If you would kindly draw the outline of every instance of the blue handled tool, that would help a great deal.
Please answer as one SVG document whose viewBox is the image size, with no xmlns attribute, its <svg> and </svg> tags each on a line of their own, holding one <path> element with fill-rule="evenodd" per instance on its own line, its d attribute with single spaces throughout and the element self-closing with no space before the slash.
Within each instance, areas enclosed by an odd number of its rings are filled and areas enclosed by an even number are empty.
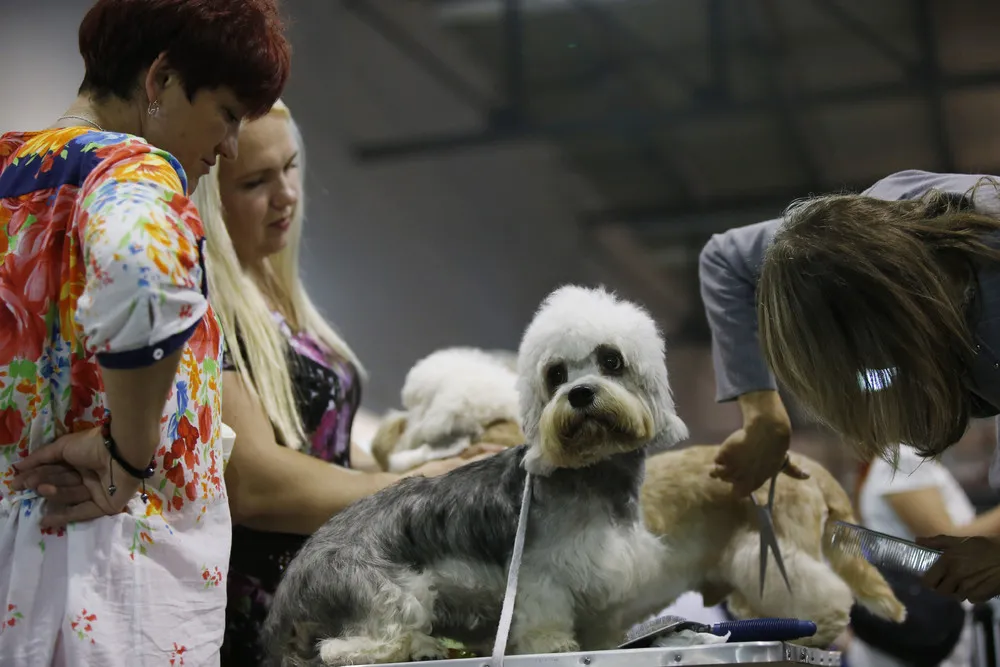
<svg viewBox="0 0 1000 667">
<path fill-rule="evenodd" d="M 817 629 L 814 622 L 795 619 L 775 618 L 762 618 L 722 622 L 713 624 L 708 631 L 719 636 L 724 636 L 727 632 L 731 633 L 726 642 L 777 641 L 788 641 L 814 635 Z"/>
</svg>

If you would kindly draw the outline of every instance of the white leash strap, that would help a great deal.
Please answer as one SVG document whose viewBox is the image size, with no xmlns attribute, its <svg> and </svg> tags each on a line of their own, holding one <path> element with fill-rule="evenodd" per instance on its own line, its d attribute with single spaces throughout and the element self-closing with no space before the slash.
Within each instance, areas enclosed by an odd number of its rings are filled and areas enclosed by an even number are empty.
<svg viewBox="0 0 1000 667">
<path fill-rule="evenodd" d="M 526 473 L 525 484 L 508 574 L 507 584 L 491 660 L 491 667 L 503 667 L 504 656 L 511 626 L 519 572 L 528 522 L 532 483 L 532 477 L 530 473 Z"/>
</svg>

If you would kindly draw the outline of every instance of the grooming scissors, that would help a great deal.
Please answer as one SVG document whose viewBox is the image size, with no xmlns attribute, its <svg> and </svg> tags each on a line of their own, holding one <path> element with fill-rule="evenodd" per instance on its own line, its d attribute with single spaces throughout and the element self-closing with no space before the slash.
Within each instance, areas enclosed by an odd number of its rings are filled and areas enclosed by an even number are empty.
<svg viewBox="0 0 1000 667">
<path fill-rule="evenodd" d="M 775 532 L 773 520 L 773 508 L 777 478 L 782 472 L 778 472 L 771 480 L 766 507 L 759 504 L 755 496 L 751 493 L 751 499 L 757 511 L 760 534 L 760 594 L 763 599 L 765 580 L 768 562 L 768 548 L 772 551 L 779 570 L 790 594 L 792 591 Z"/>
</svg>

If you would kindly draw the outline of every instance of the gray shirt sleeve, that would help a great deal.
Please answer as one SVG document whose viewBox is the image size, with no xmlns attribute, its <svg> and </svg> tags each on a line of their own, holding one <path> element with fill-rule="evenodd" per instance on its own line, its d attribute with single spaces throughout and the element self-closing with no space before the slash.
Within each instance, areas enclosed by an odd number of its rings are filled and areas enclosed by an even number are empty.
<svg viewBox="0 0 1000 667">
<path fill-rule="evenodd" d="M 975 190 L 973 201 L 974 207 L 977 212 L 988 215 L 997 215 L 1000 211 L 1000 199 L 996 185 L 996 177 L 979 174 L 942 174 L 916 170 L 907 170 L 890 175 L 876 183 L 862 194 L 874 198 L 892 201 L 918 199 L 931 190 L 957 195 L 965 195 L 972 194 L 977 185 L 983 186 Z"/>
<path fill-rule="evenodd" d="M 702 297 L 712 335 L 712 351 L 716 382 L 716 398 L 719 402 L 732 400 L 747 392 L 776 389 L 775 381 L 762 355 L 757 332 L 756 287 L 764 254 L 782 220 L 775 219 L 714 234 L 700 254 L 699 273 Z"/>
<path fill-rule="evenodd" d="M 756 309 L 756 287 L 764 254 L 781 222 L 781 218 L 729 230 L 713 236 L 701 252 L 699 266 L 701 293 L 712 337 L 712 347 L 716 386 L 716 399 L 721 402 L 732 400 L 747 392 L 776 389 L 776 383 L 764 360 L 759 344 Z M 909 200 L 919 198 L 931 189 L 960 195 L 967 194 L 987 176 L 967 174 L 940 174 L 916 170 L 909 170 L 889 175 L 861 194 L 885 200 Z M 977 212 L 996 215 L 1000 210 L 1000 198 L 995 187 L 987 185 L 976 191 L 974 202 Z"/>
</svg>

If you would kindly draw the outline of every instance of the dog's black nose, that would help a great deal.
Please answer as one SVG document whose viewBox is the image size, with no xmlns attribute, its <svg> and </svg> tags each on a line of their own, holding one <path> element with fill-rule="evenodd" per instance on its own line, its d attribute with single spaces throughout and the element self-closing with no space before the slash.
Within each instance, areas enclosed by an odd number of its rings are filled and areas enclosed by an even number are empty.
<svg viewBox="0 0 1000 667">
<path fill-rule="evenodd" d="M 568 398 L 571 406 L 578 409 L 586 407 L 592 404 L 595 396 L 595 392 L 593 388 L 587 385 L 579 385 L 572 388 L 568 394 Z"/>
</svg>

